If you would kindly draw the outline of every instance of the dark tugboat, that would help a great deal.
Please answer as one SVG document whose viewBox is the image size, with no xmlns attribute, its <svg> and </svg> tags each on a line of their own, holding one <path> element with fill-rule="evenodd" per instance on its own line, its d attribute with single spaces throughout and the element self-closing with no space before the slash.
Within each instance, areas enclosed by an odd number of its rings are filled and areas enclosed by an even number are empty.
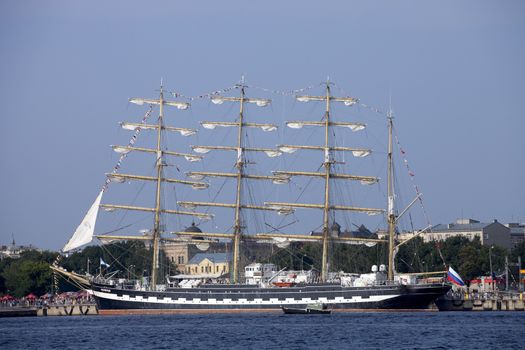
<svg viewBox="0 0 525 350">
<path fill-rule="evenodd" d="M 285 314 L 330 314 L 331 310 L 324 304 L 310 304 L 303 308 L 293 308 L 281 306 L 281 308 Z"/>
</svg>

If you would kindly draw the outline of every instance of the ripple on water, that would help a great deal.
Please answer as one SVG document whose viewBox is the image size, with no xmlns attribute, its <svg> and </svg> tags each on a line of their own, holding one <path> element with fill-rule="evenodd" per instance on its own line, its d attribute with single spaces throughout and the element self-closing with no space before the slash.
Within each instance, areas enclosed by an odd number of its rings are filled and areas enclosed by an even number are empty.
<svg viewBox="0 0 525 350">
<path fill-rule="evenodd" d="M 20 318 L 0 318 L 0 349 L 125 349 L 129 348 L 154 349 L 263 349 L 267 348 L 302 349 L 370 349 L 391 348 L 414 349 L 448 349 L 452 348 L 477 349 L 485 348 L 520 349 L 525 348 L 522 336 L 525 323 L 525 312 L 392 313 L 339 313 L 326 315 L 238 314 L 131 316 L 44 317 Z"/>
</svg>

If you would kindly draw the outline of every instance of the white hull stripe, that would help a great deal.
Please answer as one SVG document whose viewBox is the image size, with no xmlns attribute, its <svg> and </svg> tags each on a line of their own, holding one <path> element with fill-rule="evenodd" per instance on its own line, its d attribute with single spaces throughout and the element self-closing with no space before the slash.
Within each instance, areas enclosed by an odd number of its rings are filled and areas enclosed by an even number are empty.
<svg viewBox="0 0 525 350">
<path fill-rule="evenodd" d="M 142 296 L 132 297 L 125 295 L 119 296 L 115 294 L 102 292 L 98 291 L 94 291 L 94 295 L 100 298 L 118 301 L 158 304 L 198 305 L 285 305 L 291 305 L 317 303 L 330 304 L 336 304 L 367 303 L 378 302 L 397 297 L 400 295 L 375 295 L 365 298 L 357 296 L 347 299 L 343 297 L 337 297 L 334 299 L 329 299 L 322 297 L 316 299 L 306 298 L 298 299 L 288 298 L 281 300 L 277 298 L 271 298 L 265 301 L 258 299 L 251 300 L 243 299 L 236 300 L 226 299 L 221 300 L 211 299 L 204 300 L 197 298 L 193 299 L 177 298 L 179 299 L 165 298 L 159 299 L 156 297 L 143 298 Z"/>
</svg>

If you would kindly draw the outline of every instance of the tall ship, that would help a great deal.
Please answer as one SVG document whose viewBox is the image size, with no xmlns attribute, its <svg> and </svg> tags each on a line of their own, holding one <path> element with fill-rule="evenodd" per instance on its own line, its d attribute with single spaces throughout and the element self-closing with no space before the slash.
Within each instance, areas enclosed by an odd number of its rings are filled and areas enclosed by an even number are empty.
<svg viewBox="0 0 525 350">
<path fill-rule="evenodd" d="M 358 182 L 364 185 L 377 185 L 379 177 L 341 173 L 337 155 L 344 154 L 360 158 L 370 154 L 372 150 L 335 144 L 333 137 L 336 128 L 345 132 L 357 132 L 365 129 L 366 123 L 335 120 L 331 114 L 335 103 L 350 107 L 359 103 L 357 98 L 333 96 L 331 82 L 322 83 L 324 94 L 319 96 L 295 95 L 297 102 L 309 102 L 323 106 L 322 115 L 315 121 L 294 120 L 283 122 L 287 127 L 296 130 L 305 127 L 322 130 L 323 140 L 316 145 L 279 144 L 275 147 L 255 147 L 249 129 L 264 133 L 276 131 L 281 125 L 252 122 L 247 114 L 247 106 L 264 107 L 271 103 L 271 99 L 248 96 L 244 79 L 230 90 L 209 94 L 212 104 L 238 104 L 238 113 L 234 121 L 201 121 L 200 126 L 210 132 L 223 128 L 236 131 L 228 139 L 229 145 L 193 145 L 184 153 L 167 148 L 165 133 L 189 137 L 198 133 L 196 128 L 165 125 L 165 111 L 169 106 L 182 111 L 191 108 L 189 103 L 165 98 L 166 92 L 162 86 L 157 99 L 133 98 L 129 102 L 150 107 L 139 123 L 122 122 L 121 127 L 134 133 L 126 146 L 112 146 L 120 157 L 112 172 L 106 174 L 106 182 L 78 228 L 63 249 L 64 253 L 74 251 L 96 239 L 103 243 L 118 241 L 137 241 L 146 243 L 152 259 L 148 276 L 140 281 L 113 277 L 102 273 L 83 281 L 96 300 L 100 313 L 167 312 L 222 312 L 279 310 L 283 307 L 303 308 L 312 304 L 321 304 L 333 310 L 373 310 L 394 309 L 403 310 L 426 309 L 437 298 L 445 294 L 451 287 L 446 282 L 418 283 L 414 277 L 397 275 L 394 266 L 395 253 L 399 246 L 395 240 L 396 224 L 407 208 L 399 214 L 394 204 L 392 114 L 388 113 L 388 148 L 385 159 L 388 172 L 386 209 L 346 204 L 334 198 L 346 182 Z M 162 246 L 172 242 L 194 245 L 203 250 L 224 241 L 229 270 L 213 271 L 196 279 L 188 270 L 174 275 L 160 270 Z M 243 260 L 243 246 L 247 244 L 284 247 L 294 242 L 316 243 L 321 252 L 320 269 L 289 271 L 285 267 Z M 338 244 L 373 246 L 379 244 L 388 244 L 388 260 L 386 265 L 373 266 L 370 273 L 361 274 L 330 270 L 331 247 Z M 139 235 L 95 234 L 95 225 L 100 210 L 148 213 L 153 219 L 152 227 Z M 285 233 L 278 227 L 257 232 L 249 222 L 250 212 L 262 212 L 266 215 L 290 215 L 297 211 L 316 212 L 321 222 L 309 233 Z M 288 184 L 297 177 L 315 180 L 315 192 L 318 203 L 303 203 L 299 194 L 294 201 L 273 201 L 263 193 L 257 199 L 246 184 L 250 182 L 263 182 L 278 185 Z M 153 205 L 145 206 L 102 203 L 102 199 L 111 183 L 138 182 L 154 185 Z M 222 202 L 216 196 L 207 201 L 178 200 L 169 208 L 163 190 L 168 186 L 210 191 L 211 183 L 207 179 L 223 179 L 234 183 L 229 202 Z M 321 161 L 317 171 L 280 170 L 266 169 L 258 173 L 250 155 L 256 153 L 273 158 L 286 156 L 297 151 L 306 152 Z M 335 219 L 346 213 L 377 214 L 385 218 L 388 227 L 382 238 L 375 235 L 343 235 Z M 223 153 L 212 161 L 214 167 L 223 169 L 235 159 L 229 171 L 178 171 L 183 179 L 168 176 L 166 169 L 172 165 L 171 158 L 204 163 L 210 151 Z M 150 176 L 125 173 L 121 171 L 121 164 L 132 151 L 149 156 Z M 198 227 L 214 227 L 202 223 L 214 219 L 214 210 L 232 211 L 230 232 L 207 232 Z M 166 217 L 185 218 L 193 223 L 187 230 L 181 224 L 174 232 L 166 229 Z M 150 131 L 155 134 L 155 146 L 148 148 L 135 145 L 140 133 Z M 156 123 L 149 122 L 151 114 L 158 110 Z M 231 91 L 238 92 L 237 96 L 225 96 Z M 55 271 L 65 273 L 63 269 L 54 266 Z"/>
</svg>

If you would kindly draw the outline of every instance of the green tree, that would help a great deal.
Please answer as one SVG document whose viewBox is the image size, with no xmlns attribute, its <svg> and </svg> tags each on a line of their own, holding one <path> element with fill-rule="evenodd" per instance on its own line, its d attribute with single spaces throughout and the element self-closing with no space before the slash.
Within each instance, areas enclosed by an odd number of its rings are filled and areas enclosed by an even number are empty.
<svg viewBox="0 0 525 350">
<path fill-rule="evenodd" d="M 24 259 L 20 259 L 20 261 L 10 264 L 3 273 L 5 280 L 5 285 L 7 293 L 11 293 L 16 297 L 22 297 L 32 292 L 38 295 L 44 294 L 50 290 L 52 279 L 52 274 L 48 263 L 44 262 Z"/>
</svg>

